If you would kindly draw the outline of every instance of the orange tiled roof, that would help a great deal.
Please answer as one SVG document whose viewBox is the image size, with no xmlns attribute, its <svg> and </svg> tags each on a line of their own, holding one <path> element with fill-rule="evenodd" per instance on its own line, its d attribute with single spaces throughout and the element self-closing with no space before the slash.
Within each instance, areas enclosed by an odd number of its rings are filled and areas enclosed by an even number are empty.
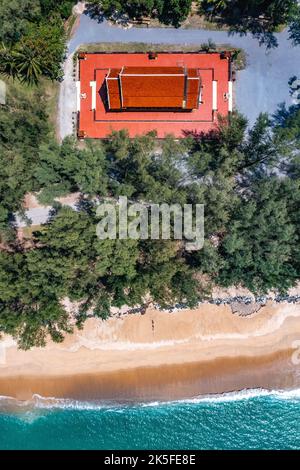
<svg viewBox="0 0 300 470">
<path fill-rule="evenodd" d="M 194 109 L 198 108 L 199 93 L 200 87 L 200 78 L 197 69 L 186 69 L 183 67 L 125 67 L 117 69 L 113 68 L 109 72 L 106 78 L 106 83 L 109 109 L 148 108 L 165 108 Z"/>
</svg>

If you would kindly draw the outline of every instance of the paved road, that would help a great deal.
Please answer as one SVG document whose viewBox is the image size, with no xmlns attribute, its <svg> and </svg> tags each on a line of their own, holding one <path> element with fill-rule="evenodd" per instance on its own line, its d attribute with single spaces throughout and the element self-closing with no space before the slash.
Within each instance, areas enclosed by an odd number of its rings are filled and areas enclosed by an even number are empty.
<svg viewBox="0 0 300 470">
<path fill-rule="evenodd" d="M 84 43 L 105 42 L 135 42 L 191 44 L 201 44 L 211 38 L 215 43 L 230 44 L 234 46 L 243 48 L 247 54 L 248 66 L 246 70 L 240 72 L 236 86 L 236 100 L 237 108 L 248 117 L 250 124 L 254 122 L 259 112 L 264 111 L 274 112 L 279 104 L 284 102 L 289 106 L 292 102 L 289 93 L 288 80 L 295 75 L 300 77 L 300 47 L 293 47 L 286 32 L 275 35 L 278 41 L 278 47 L 272 50 L 266 51 L 266 47 L 259 46 L 258 42 L 249 35 L 242 37 L 238 35 L 229 36 L 227 32 L 199 30 L 160 28 L 131 28 L 126 30 L 119 27 L 109 25 L 106 21 L 99 23 L 82 14 L 79 27 L 69 45 L 69 52 L 73 53 L 79 45 Z"/>
</svg>

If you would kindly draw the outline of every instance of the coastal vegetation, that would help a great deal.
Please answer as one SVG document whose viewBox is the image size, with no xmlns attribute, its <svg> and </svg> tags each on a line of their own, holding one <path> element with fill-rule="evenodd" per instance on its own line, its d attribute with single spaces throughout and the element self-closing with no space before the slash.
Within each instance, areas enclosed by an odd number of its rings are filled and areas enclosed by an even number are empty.
<svg viewBox="0 0 300 470">
<path fill-rule="evenodd" d="M 228 120 L 220 119 L 218 129 L 206 135 L 188 135 L 179 142 L 170 136 L 158 144 L 154 133 L 130 139 L 126 130 L 114 134 L 106 141 L 89 141 L 83 146 L 70 136 L 59 145 L 54 138 L 43 104 L 44 97 L 40 87 L 24 92 L 22 85 L 17 91 L 16 84 L 10 84 L 7 105 L 0 109 L 1 149 L 1 180 L 0 330 L 17 338 L 22 349 L 45 344 L 48 334 L 56 341 L 61 341 L 65 333 L 71 331 L 71 320 L 63 301 L 67 298 L 77 303 L 75 319 L 80 326 L 90 314 L 106 319 L 112 307 L 146 305 L 150 300 L 163 306 L 182 301 L 191 307 L 209 297 L 212 286 L 242 285 L 259 295 L 273 289 L 283 293 L 298 281 L 300 269 L 299 242 L 299 207 L 300 203 L 299 168 L 300 106 L 279 110 L 274 119 L 262 114 L 248 133 L 246 118 L 236 113 Z M 201 251 L 187 252 L 184 240 L 98 240 L 96 233 L 97 217 L 95 201 L 105 197 L 116 201 L 119 195 L 126 195 L 132 201 L 159 203 L 203 203 L 205 207 L 205 245 Z M 22 210 L 22 199 L 27 192 L 37 192 L 42 203 L 54 206 L 49 222 L 33 233 L 30 244 L 25 244 L 18 238 L 13 213 Z M 82 196 L 76 210 L 54 202 L 55 197 L 79 191 Z"/>
<path fill-rule="evenodd" d="M 295 44 L 299 44 L 300 18 L 300 13 L 299 2 L 296 0 L 288 0 L 284 1 L 278 0 L 253 0 L 249 1 L 239 0 L 201 0 L 199 3 L 199 13 L 204 15 L 208 21 L 211 21 L 220 25 L 224 25 L 228 26 L 231 32 L 241 34 L 252 33 L 254 37 L 258 38 L 261 44 L 265 44 L 269 47 L 275 47 L 278 43 L 273 33 L 288 25 L 289 29 L 290 38 Z"/>
<path fill-rule="evenodd" d="M 19 1 L 0 0 L 1 39 L 0 70 L 7 84 L 7 102 L 0 106 L 0 332 L 13 335 L 23 349 L 44 345 L 49 335 L 54 341 L 62 341 L 64 334 L 71 331 L 75 321 L 80 326 L 89 315 L 108 318 L 112 306 L 145 306 L 151 301 L 163 307 L 181 301 L 191 307 L 210 296 L 212 286 L 242 285 L 258 295 L 273 289 L 283 293 L 299 280 L 300 266 L 299 221 L 300 193 L 299 181 L 300 147 L 300 107 L 280 108 L 276 116 L 260 115 L 251 130 L 247 129 L 247 120 L 236 112 L 228 119 L 220 118 L 217 129 L 207 134 L 186 133 L 186 137 L 178 142 L 171 135 L 159 143 L 154 132 L 131 140 L 125 130 L 113 134 L 104 142 L 88 140 L 83 144 L 70 137 L 58 144 L 51 122 L 47 89 L 52 81 L 60 80 L 65 47 L 64 19 L 69 15 L 73 1 L 22 0 L 22 8 L 18 9 Z M 120 195 L 127 196 L 131 202 L 182 204 L 205 204 L 205 243 L 202 250 L 191 252 L 186 249 L 185 240 L 98 240 L 96 233 L 97 222 L 96 203 L 106 197 L 115 202 Z M 24 197 L 28 192 L 37 194 L 41 202 L 54 208 L 47 224 L 37 228 L 25 244 L 19 235 L 14 214 L 24 212 L 23 203 Z M 81 195 L 77 210 L 58 204 L 55 198 L 77 192 Z M 76 302 L 77 308 L 72 317 L 65 306 L 66 299 Z"/>
<path fill-rule="evenodd" d="M 94 17 L 103 18 L 103 16 L 114 19 L 123 15 L 131 19 L 147 17 L 157 18 L 162 23 L 178 27 L 186 19 L 190 12 L 192 3 L 192 0 L 129 0 L 125 2 L 121 0 L 103 0 L 91 2 L 87 7 L 89 13 Z"/>
<path fill-rule="evenodd" d="M 50 131 L 50 127 L 46 111 L 46 100 L 43 87 L 31 88 L 25 87 L 16 81 L 14 83 L 10 80 L 7 87 L 7 104 L 0 106 L 0 136 L 1 148 L 0 157 L 1 161 L 0 170 L 0 226 L 7 234 L 11 232 L 7 228 L 12 215 L 15 211 L 21 210 L 23 198 L 26 192 L 34 188 L 33 164 L 38 161 L 38 150 L 41 143 L 47 139 Z"/>
<path fill-rule="evenodd" d="M 74 1 L 66 0 L 59 2 L 52 0 L 0 0 L 0 21 L 1 25 L 0 34 L 0 74 L 17 78 L 28 85 L 37 84 L 42 76 L 48 77 L 52 80 L 59 80 L 62 76 L 61 66 L 65 53 L 65 38 L 64 20 L 70 16 Z"/>
</svg>

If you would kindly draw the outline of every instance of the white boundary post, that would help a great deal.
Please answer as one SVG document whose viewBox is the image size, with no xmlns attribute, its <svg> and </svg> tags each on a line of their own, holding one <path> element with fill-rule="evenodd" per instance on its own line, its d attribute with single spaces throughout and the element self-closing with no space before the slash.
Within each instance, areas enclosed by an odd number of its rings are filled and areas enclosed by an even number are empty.
<svg viewBox="0 0 300 470">
<path fill-rule="evenodd" d="M 233 83 L 234 82 L 230 81 L 228 83 L 228 111 L 231 112 L 233 111 Z"/>
<path fill-rule="evenodd" d="M 92 89 L 92 108 L 90 109 L 95 110 L 96 108 L 96 81 L 92 81 L 91 80 L 90 85 Z"/>
<path fill-rule="evenodd" d="M 217 97 L 218 89 L 218 83 L 217 81 L 213 81 L 212 84 L 212 89 L 213 93 L 212 100 L 212 107 L 213 111 L 217 111 L 218 109 L 218 95 Z"/>
<path fill-rule="evenodd" d="M 76 81 L 76 108 L 77 112 L 80 112 L 80 99 L 81 85 L 80 81 Z"/>
</svg>

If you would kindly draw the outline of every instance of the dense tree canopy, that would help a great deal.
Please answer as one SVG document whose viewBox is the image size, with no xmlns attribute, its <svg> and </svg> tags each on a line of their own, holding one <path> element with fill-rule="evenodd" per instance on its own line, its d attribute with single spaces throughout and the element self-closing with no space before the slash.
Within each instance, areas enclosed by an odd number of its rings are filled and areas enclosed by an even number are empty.
<svg viewBox="0 0 300 470">
<path fill-rule="evenodd" d="M 49 127 L 45 110 L 45 98 L 40 88 L 30 90 L 24 89 L 16 84 L 9 84 L 7 96 L 7 104 L 4 106 L 0 106 L 0 226 L 2 229 L 7 226 L 7 222 L 11 219 L 13 213 L 21 207 L 22 200 L 26 192 L 36 188 L 34 181 L 34 167 L 39 157 L 38 153 L 39 145 L 48 137 Z"/>
<path fill-rule="evenodd" d="M 154 132 L 130 140 L 127 130 L 115 132 L 104 142 L 86 141 L 83 145 L 70 136 L 60 144 L 53 138 L 46 110 L 46 100 L 40 77 L 61 78 L 60 64 L 64 54 L 65 40 L 62 19 L 68 16 L 73 1 L 22 0 L 22 8 L 16 9 L 20 2 L 0 0 L 0 19 L 2 23 L 1 72 L 17 79 L 8 79 L 7 104 L 0 107 L 0 332 L 13 335 L 23 349 L 44 345 L 48 337 L 60 342 L 76 320 L 80 326 L 90 314 L 106 319 L 112 307 L 147 305 L 150 300 L 164 306 L 180 302 L 193 306 L 200 300 L 209 296 L 212 285 L 227 286 L 240 284 L 258 295 L 273 289 L 283 293 L 300 279 L 300 214 L 300 106 L 295 105 L 288 109 L 281 107 L 273 118 L 261 113 L 252 129 L 247 128 L 247 120 L 237 113 L 219 120 L 218 127 L 206 134 L 193 134 L 177 141 L 171 136 L 159 142 Z M 203 250 L 188 252 L 185 240 L 98 239 L 96 231 L 101 216 L 97 214 L 97 206 L 108 200 L 116 205 L 119 196 L 127 196 L 130 205 L 138 201 L 149 210 L 150 203 L 187 204 L 205 204 L 205 240 Z M 100 7 L 112 15 L 116 10 L 132 15 L 151 15 L 178 26 L 188 13 L 191 1 L 187 0 L 131 0 L 125 3 L 116 0 L 102 3 Z M 16 234 L 15 215 L 23 211 L 22 201 L 27 192 L 36 192 L 41 203 L 53 206 L 53 211 L 46 224 L 36 228 L 25 242 Z M 243 17 L 252 20 L 263 12 L 264 32 L 271 32 L 283 20 L 287 22 L 294 2 L 234 2 Z M 56 198 L 75 192 L 81 195 L 76 208 L 62 206 Z M 66 297 L 78 303 L 78 308 L 72 317 L 63 305 Z M 208 2 L 218 12 L 225 12 L 229 2 Z M 10 25 L 11 4 L 17 11 Z M 20 81 L 38 84 L 34 87 L 24 87 Z"/>
<path fill-rule="evenodd" d="M 259 181 L 251 187 L 251 192 L 237 201 L 231 222 L 230 231 L 225 235 L 220 250 L 222 256 L 225 260 L 225 264 L 220 273 L 220 284 L 229 286 L 241 283 L 252 291 L 265 293 L 275 287 L 280 291 L 285 292 L 287 288 L 291 286 L 297 278 L 296 267 L 292 255 L 298 238 L 288 210 L 288 200 L 290 196 L 290 188 L 283 182 L 279 181 L 275 178 L 269 177 Z"/>
<path fill-rule="evenodd" d="M 129 0 L 125 2 L 121 0 L 103 0 L 92 2 L 86 7 L 92 16 L 98 16 L 100 19 L 103 15 L 114 18 L 119 15 L 128 15 L 129 18 L 133 19 L 148 16 L 159 19 L 162 23 L 169 24 L 178 27 L 187 17 L 191 8 L 192 0 Z"/>
<path fill-rule="evenodd" d="M 108 187 L 108 178 L 106 172 L 107 163 L 105 157 L 104 150 L 100 144 L 96 146 L 88 144 L 86 149 L 79 150 L 75 139 L 71 138 L 67 138 L 60 147 L 54 140 L 41 145 L 39 152 L 39 161 L 34 169 L 34 173 L 38 186 L 42 187 L 43 191 L 39 199 L 45 203 L 53 201 L 53 198 L 73 192 L 80 191 L 88 195 L 106 195 Z"/>
<path fill-rule="evenodd" d="M 0 22 L 1 26 L 0 31 L 0 42 L 9 43 L 16 43 L 21 39 L 22 35 L 26 33 L 32 22 L 38 22 L 41 14 L 40 3 L 36 0 L 0 0 Z"/>
<path fill-rule="evenodd" d="M 200 0 L 200 13 L 204 13 L 208 19 L 223 23 L 229 25 L 232 31 L 243 33 L 252 32 L 254 36 L 258 38 L 260 42 L 265 44 L 269 47 L 273 47 L 277 45 L 276 37 L 273 34 L 279 26 L 290 24 L 290 36 L 295 45 L 299 43 L 300 21 L 300 9 L 298 0 L 253 0 L 249 1 L 241 0 Z"/>
<path fill-rule="evenodd" d="M 0 43 L 11 44 L 17 43 L 34 25 L 38 25 L 42 21 L 44 21 L 52 16 L 58 15 L 63 19 L 70 17 L 73 5 L 77 2 L 73 0 L 0 0 L 0 22 L 1 26 L 0 33 Z"/>
<path fill-rule="evenodd" d="M 36 270 L 30 259 L 27 259 L 25 254 L 0 252 L 0 290 L 1 294 L 0 311 L 0 331 L 10 334 L 18 339 L 19 345 L 22 349 L 27 349 L 33 346 L 44 346 L 48 335 L 55 341 L 62 341 L 64 333 L 72 331 L 69 322 L 69 316 L 61 304 L 57 295 L 50 292 L 50 284 L 46 283 L 43 289 L 41 282 L 44 274 L 40 271 L 37 278 L 36 274 Z M 37 266 L 41 269 L 41 264 Z"/>
<path fill-rule="evenodd" d="M 13 46 L 7 47 L 3 45 L 0 49 L 0 60 L 1 58 L 0 71 L 5 75 L 19 78 L 23 82 L 30 84 L 37 84 L 42 75 L 56 81 L 62 77 L 62 72 L 61 65 L 65 51 L 65 35 L 62 20 L 57 16 L 51 18 L 46 22 L 42 22 L 38 25 L 33 25 L 27 28 L 26 34 L 24 34 L 19 42 Z"/>
<path fill-rule="evenodd" d="M 199 0 L 199 14 L 204 15 L 208 21 L 212 21 L 229 26 L 231 31 L 245 34 L 250 31 L 260 42 L 269 48 L 278 45 L 274 33 L 284 25 L 288 24 L 291 39 L 295 45 L 300 43 L 300 8 L 297 0 L 253 0 L 249 1 L 241 0 Z M 131 19 L 146 17 L 156 18 L 162 23 L 179 27 L 191 12 L 192 0 L 129 0 L 125 1 L 119 0 L 100 0 L 91 2 L 87 6 L 87 10 L 91 16 L 96 17 L 101 20 L 105 17 L 116 19 L 126 15 Z"/>
<path fill-rule="evenodd" d="M 62 76 L 61 66 L 65 52 L 65 34 L 63 20 L 71 14 L 72 7 L 75 2 L 68 0 L 58 2 L 53 0 L 0 0 L 0 21 L 1 25 L 0 34 L 0 73 L 10 76 L 16 77 L 29 84 L 37 84 L 42 75 L 58 81 Z"/>
<path fill-rule="evenodd" d="M 76 0 L 39 0 L 41 11 L 41 13 L 43 17 L 51 15 L 53 13 L 58 13 L 63 19 L 67 19 L 70 15 L 72 11 L 73 6 L 77 3 Z"/>
<path fill-rule="evenodd" d="M 131 140 L 126 131 L 116 132 L 105 142 L 86 141 L 84 147 L 69 137 L 59 144 L 51 138 L 39 88 L 24 91 L 20 86 L 10 85 L 7 106 L 0 108 L 1 165 L 0 192 L 1 237 L 4 244 L 0 259 L 0 330 L 16 337 L 23 348 L 44 344 L 49 335 L 60 342 L 65 332 L 70 331 L 70 319 L 62 304 L 64 297 L 80 303 L 76 318 L 79 325 L 91 314 L 106 318 L 112 307 L 145 305 L 150 299 L 162 305 L 185 302 L 192 306 L 210 294 L 210 285 L 228 286 L 239 283 L 258 295 L 272 289 L 283 292 L 296 283 L 300 273 L 299 226 L 300 189 L 299 177 L 300 133 L 300 110 L 298 105 L 288 109 L 281 108 L 273 119 L 261 114 L 252 129 L 247 130 L 247 121 L 237 113 L 229 119 L 220 119 L 218 128 L 207 134 L 190 136 L 177 142 L 171 136 L 158 143 L 154 132 Z M 96 202 L 108 197 L 110 201 L 116 201 L 119 195 L 128 196 L 130 202 L 196 204 L 205 204 L 205 243 L 203 249 L 193 252 L 186 251 L 185 242 L 173 240 L 99 240 L 96 234 L 97 223 Z M 35 232 L 29 245 L 22 244 L 8 228 L 12 226 L 13 214 L 22 208 L 21 200 L 28 191 L 37 191 L 41 202 L 53 205 L 54 211 L 48 223 Z M 82 197 L 76 210 L 54 203 L 55 197 L 79 191 Z"/>
<path fill-rule="evenodd" d="M 248 1 L 238 0 L 201 0 L 201 6 L 204 10 L 214 14 L 221 14 L 233 22 L 238 23 L 239 19 L 242 20 L 245 18 L 252 19 L 263 17 L 273 26 L 279 25 L 284 21 L 288 20 L 291 10 L 298 1 L 292 0 L 252 0 Z"/>
</svg>

